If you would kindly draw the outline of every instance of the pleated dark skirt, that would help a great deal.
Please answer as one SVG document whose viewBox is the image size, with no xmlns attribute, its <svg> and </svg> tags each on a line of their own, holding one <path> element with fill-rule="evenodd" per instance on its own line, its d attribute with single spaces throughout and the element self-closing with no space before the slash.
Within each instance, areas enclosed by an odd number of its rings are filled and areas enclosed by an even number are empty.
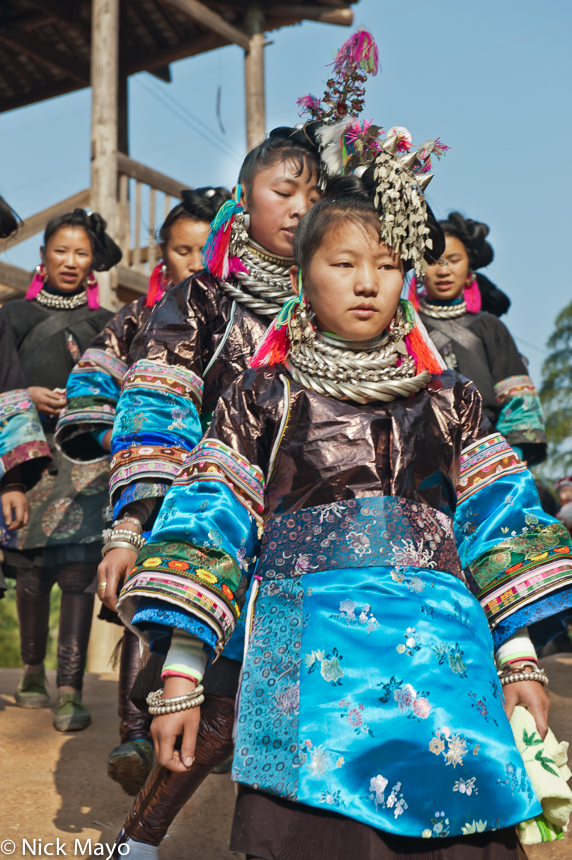
<svg viewBox="0 0 572 860">
<path fill-rule="evenodd" d="M 231 851 L 243 853 L 249 858 L 261 858 L 265 860 L 526 860 L 514 828 L 462 837 L 454 837 L 431 841 L 419 838 L 401 837 L 378 830 L 337 813 L 287 801 L 241 785 L 239 789 L 231 837 Z"/>
</svg>

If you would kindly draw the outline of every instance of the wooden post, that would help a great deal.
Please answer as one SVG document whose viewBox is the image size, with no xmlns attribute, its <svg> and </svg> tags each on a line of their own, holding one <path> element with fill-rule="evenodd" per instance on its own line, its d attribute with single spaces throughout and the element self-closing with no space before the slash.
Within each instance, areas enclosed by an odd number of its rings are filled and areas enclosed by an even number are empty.
<svg viewBox="0 0 572 860">
<path fill-rule="evenodd" d="M 101 214 L 107 222 L 109 234 L 115 239 L 117 212 L 117 166 L 118 108 L 119 0 L 92 0 L 91 82 L 92 86 L 92 118 L 91 141 L 92 152 L 91 187 L 91 209 Z M 113 288 L 115 277 L 113 272 L 98 274 L 101 306 L 117 311 L 121 305 Z"/>
<path fill-rule="evenodd" d="M 256 0 L 250 0 L 247 11 L 246 20 L 246 27 L 249 37 L 249 50 L 245 52 L 245 86 L 247 149 L 249 151 L 263 141 L 266 135 L 264 48 L 264 30 L 265 18 L 261 3 Z"/>
</svg>

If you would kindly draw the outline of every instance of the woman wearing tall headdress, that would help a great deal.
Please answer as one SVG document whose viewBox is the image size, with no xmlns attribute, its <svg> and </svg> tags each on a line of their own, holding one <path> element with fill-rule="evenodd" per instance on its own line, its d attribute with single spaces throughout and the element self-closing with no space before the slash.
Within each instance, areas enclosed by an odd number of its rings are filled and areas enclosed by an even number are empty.
<svg viewBox="0 0 572 860">
<path fill-rule="evenodd" d="M 45 230 L 41 260 L 25 300 L 10 302 L 0 312 L 13 336 L 29 396 L 39 412 L 54 459 L 47 473 L 27 497 L 31 508 L 29 523 L 5 544 L 6 571 L 16 576 L 16 595 L 24 670 L 15 698 L 20 707 L 46 707 L 49 701 L 43 664 L 47 643 L 51 588 L 57 582 L 62 591 L 58 649 L 57 699 L 53 725 L 60 731 L 85 729 L 92 719 L 82 701 L 81 694 L 96 586 L 94 580 L 101 551 L 101 535 L 107 498 L 107 463 L 97 463 L 87 467 L 74 465 L 61 458 L 52 443 L 59 412 L 65 404 L 64 388 L 70 372 L 94 337 L 102 330 L 113 314 L 99 307 L 98 286 L 94 272 L 107 270 L 121 259 L 121 252 L 106 233 L 102 216 L 79 209 L 51 220 Z"/>
<path fill-rule="evenodd" d="M 234 200 L 223 206 L 214 222 L 204 255 L 206 271 L 173 289 L 135 339 L 130 359 L 136 360 L 125 378 L 114 427 L 110 486 L 117 517 L 124 516 L 132 499 L 142 499 L 154 513 L 142 526 L 150 528 L 171 482 L 199 440 L 220 395 L 248 363 L 268 325 L 291 296 L 289 272 L 293 262 L 294 232 L 301 218 L 321 197 L 320 186 L 326 174 L 328 139 L 321 140 L 321 129 L 329 133 L 339 120 L 354 121 L 363 104 L 363 87 L 368 75 L 378 70 L 377 48 L 371 34 L 361 30 L 347 40 L 338 53 L 330 85 L 332 125 L 326 129 L 322 121 L 307 124 L 302 128 L 279 127 L 248 154 L 241 168 Z M 223 763 L 231 753 L 235 697 L 242 656 L 244 627 L 240 625 L 224 657 L 214 665 L 205 678 L 207 694 L 196 761 L 188 772 L 176 774 L 156 765 L 134 804 L 119 840 L 132 839 L 131 856 L 159 845 L 174 817 L 214 767 Z M 135 563 L 137 550 L 114 549 L 118 542 L 112 536 L 109 553 L 100 567 L 101 596 L 110 607 L 115 607 L 118 586 Z M 155 659 L 164 662 L 166 639 L 155 650 Z M 147 611 L 153 613 L 152 593 Z M 299 101 L 305 111 L 309 99 Z"/>
<path fill-rule="evenodd" d="M 535 745 L 546 735 L 548 700 L 532 643 L 522 629 L 534 614 L 556 633 L 555 605 L 572 606 L 572 547 L 566 530 L 541 510 L 530 472 L 482 414 L 482 400 L 473 383 L 446 368 L 410 303 L 399 299 L 407 268 L 420 273 L 444 252 L 444 237 L 422 195 L 423 172 L 443 146 L 430 140 L 413 152 L 399 152 L 405 136 L 396 128 L 385 137 L 366 123 L 335 129 L 333 149 L 342 142 L 344 176 L 332 179 L 324 198 L 303 217 L 296 232 L 291 280 L 295 295 L 269 329 L 250 365 L 221 396 L 209 429 L 176 478 L 118 601 L 119 613 L 152 647 L 166 639 L 165 686 L 148 697 L 158 762 L 182 775 L 192 767 L 205 699 L 200 682 L 208 664 L 219 661 L 232 637 L 250 577 L 253 582 L 246 623 L 247 641 L 238 699 L 233 779 L 240 784 L 230 849 L 251 859 L 397 860 L 404 857 L 518 860 L 515 825 L 542 812 L 507 719 L 519 702 L 536 718 Z"/>
<path fill-rule="evenodd" d="M 12 536 L 10 532 L 20 529 L 27 524 L 29 517 L 29 506 L 26 492 L 35 486 L 52 458 L 35 406 L 27 390 L 10 328 L 5 319 L 0 314 L 0 501 L 4 526 L 0 535 L 0 542 L 9 540 Z M 19 219 L 5 200 L 0 196 L 0 238 L 4 239 L 14 234 L 18 227 Z M 0 565 L 0 597 L 5 592 L 6 585 Z M 0 549 L 0 559 L 4 558 Z"/>
<path fill-rule="evenodd" d="M 488 265 L 493 260 L 493 249 L 486 239 L 489 229 L 487 225 L 464 217 L 457 212 L 452 212 L 447 220 L 440 222 L 446 238 L 446 246 L 442 257 L 436 264 L 429 266 L 423 277 L 421 291 L 417 289 L 418 280 L 413 279 L 410 286 L 410 298 L 418 308 L 421 317 L 447 365 L 473 381 L 481 393 L 484 412 L 497 430 L 502 433 L 523 460 L 533 466 L 546 458 L 546 437 L 542 408 L 534 385 L 512 336 L 497 316 L 500 306 L 488 280 L 486 285 L 476 270 Z"/>
<path fill-rule="evenodd" d="M 182 192 L 182 201 L 169 212 L 158 234 L 162 258 L 151 274 L 148 293 L 123 307 L 96 337 L 72 371 L 67 383 L 67 404 L 60 414 L 55 439 L 56 444 L 65 457 L 76 463 L 106 461 L 111 447 L 111 433 L 121 382 L 128 368 L 128 356 L 134 336 L 146 323 L 154 307 L 169 289 L 202 270 L 201 253 L 209 232 L 211 222 L 222 204 L 232 196 L 224 187 L 205 187 Z M 121 785 L 128 794 L 136 794 L 143 784 L 152 764 L 153 752 L 149 734 L 149 716 L 131 702 L 130 693 L 140 660 L 139 642 L 134 634 L 125 629 L 121 647 L 119 682 L 120 745 L 112 750 L 108 758 L 108 774 Z M 99 618 L 119 623 L 118 615 L 103 605 Z M 98 443 L 94 451 L 93 440 Z"/>
</svg>

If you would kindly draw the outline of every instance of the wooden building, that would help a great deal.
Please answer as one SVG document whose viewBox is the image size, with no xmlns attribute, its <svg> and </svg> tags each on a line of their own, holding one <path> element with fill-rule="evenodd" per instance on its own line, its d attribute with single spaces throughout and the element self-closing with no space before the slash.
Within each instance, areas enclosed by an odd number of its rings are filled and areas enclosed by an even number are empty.
<svg viewBox="0 0 572 860">
<path fill-rule="evenodd" d="M 128 157 L 127 76 L 144 70 L 170 82 L 170 62 L 236 43 L 244 50 L 244 66 L 247 148 L 257 145 L 265 137 L 264 49 L 266 32 L 306 20 L 348 26 L 354 21 L 351 7 L 357 0 L 151 0 L 2 0 L 0 16 L 0 113 L 92 85 L 91 166 L 91 187 L 28 218 L 15 237 L 0 243 L 0 252 L 42 231 L 50 218 L 74 208 L 89 206 L 107 218 L 109 231 L 124 250 L 122 264 L 110 273 L 99 276 L 102 303 L 111 309 L 147 290 L 148 272 L 158 257 L 153 234 L 159 194 L 167 212 L 184 185 Z M 23 295 L 29 283 L 30 273 L 0 261 L 0 302 Z"/>
</svg>

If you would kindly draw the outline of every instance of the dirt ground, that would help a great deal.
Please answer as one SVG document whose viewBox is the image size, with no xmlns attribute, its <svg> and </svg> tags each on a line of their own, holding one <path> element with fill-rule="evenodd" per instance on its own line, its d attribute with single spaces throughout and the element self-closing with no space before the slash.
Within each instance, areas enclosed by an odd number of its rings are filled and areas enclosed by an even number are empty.
<svg viewBox="0 0 572 860">
<path fill-rule="evenodd" d="M 65 856 L 78 856 L 75 839 L 83 852 L 87 839 L 94 843 L 112 843 L 131 805 L 131 799 L 106 776 L 106 756 L 117 741 L 116 697 L 118 683 L 114 674 L 90 674 L 86 676 L 85 701 L 92 712 L 93 725 L 82 733 L 62 734 L 54 731 L 51 724 L 52 713 L 49 709 L 26 711 L 15 707 L 13 697 L 20 670 L 3 668 L 0 672 L 0 763 L 1 782 L 0 821 L 0 852 L 7 853 L 5 840 L 12 840 L 16 847 L 12 857 L 30 856 L 30 851 L 22 852 L 22 840 L 42 840 L 43 844 L 57 841 L 66 844 Z M 228 843 L 234 800 L 234 790 L 228 775 L 211 775 L 174 823 L 161 849 L 161 860 L 226 860 L 242 856 L 228 851 Z M 559 740 L 572 740 L 572 655 L 554 655 L 542 661 L 550 676 L 551 726 Z M 572 830 L 564 840 L 527 849 L 529 860 L 572 860 Z M 55 675 L 49 674 L 50 690 L 55 690 Z"/>
</svg>

